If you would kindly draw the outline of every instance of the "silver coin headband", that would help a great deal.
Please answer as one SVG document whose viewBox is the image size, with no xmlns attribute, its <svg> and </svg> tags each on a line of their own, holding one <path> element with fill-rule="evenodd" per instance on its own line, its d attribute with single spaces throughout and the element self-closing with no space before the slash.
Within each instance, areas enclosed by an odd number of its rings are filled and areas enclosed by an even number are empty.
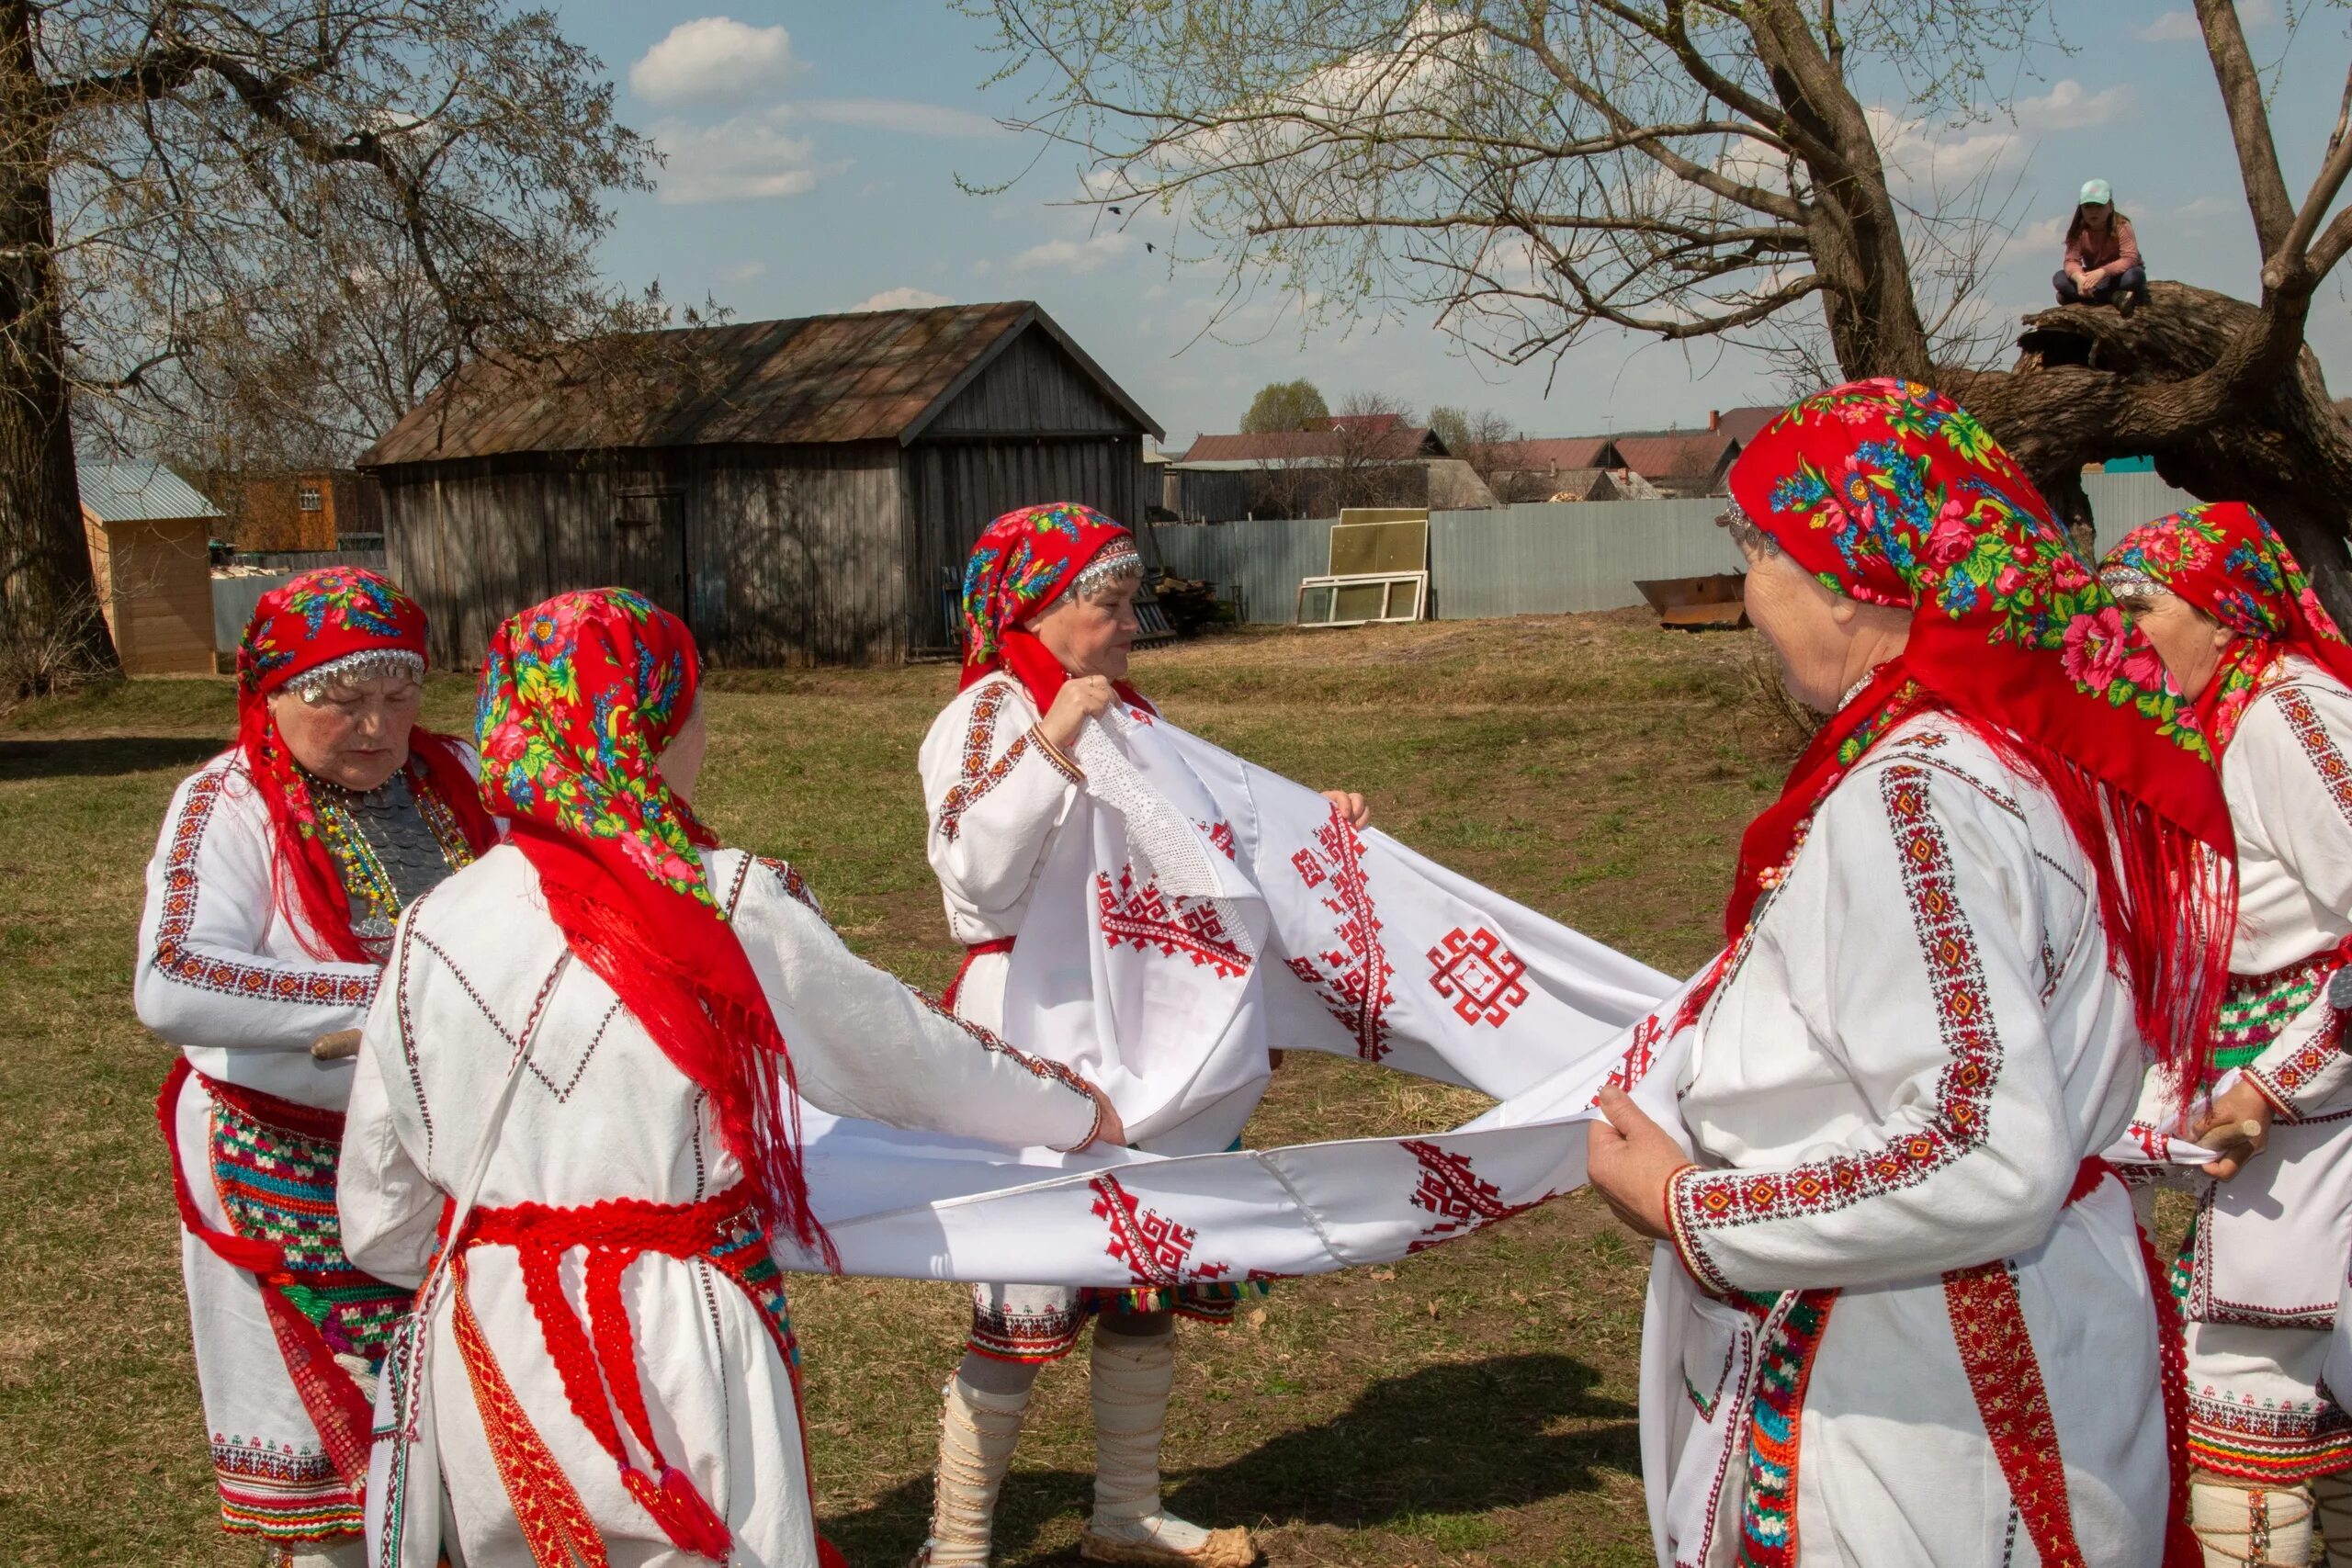
<svg viewBox="0 0 2352 1568">
<path fill-rule="evenodd" d="M 2156 597 L 2169 591 L 2145 571 L 2132 566 L 2117 566 L 2104 570 L 2099 573 L 2101 584 L 2110 595 L 2120 600 L 2128 598 L 2147 599 Z"/>
<path fill-rule="evenodd" d="M 349 654 L 313 668 L 289 679 L 286 685 L 305 702 L 315 705 L 324 700 L 332 687 L 401 674 L 421 682 L 426 667 L 424 657 L 411 650 L 396 649 L 370 649 Z"/>
<path fill-rule="evenodd" d="M 1129 578 L 1140 579 L 1144 562 L 1131 538 L 1119 538 L 1105 546 L 1075 578 L 1071 592 L 1076 598 L 1090 600 L 1115 582 Z"/>
</svg>

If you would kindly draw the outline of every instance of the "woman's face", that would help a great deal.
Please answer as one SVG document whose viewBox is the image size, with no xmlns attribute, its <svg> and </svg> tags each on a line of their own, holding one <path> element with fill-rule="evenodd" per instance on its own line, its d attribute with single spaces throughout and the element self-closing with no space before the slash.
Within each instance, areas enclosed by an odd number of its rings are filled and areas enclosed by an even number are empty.
<svg viewBox="0 0 2352 1568">
<path fill-rule="evenodd" d="M 403 672 L 328 684 L 314 702 L 288 688 L 267 698 L 272 716 L 294 760 L 311 774 L 355 792 L 368 792 L 385 784 L 407 761 L 411 736 L 423 697 L 421 682 Z"/>
<path fill-rule="evenodd" d="M 1822 712 L 1834 711 L 1850 682 L 1846 676 L 1849 638 L 1838 615 L 1838 598 L 1784 555 L 1747 550 L 1749 567 L 1744 591 L 1747 614 L 1777 656 L 1787 689 L 1800 703 Z"/>
<path fill-rule="evenodd" d="M 2192 703 L 2201 697 L 2214 676 L 2222 656 L 2233 636 L 2216 620 L 2176 594 L 2159 592 L 2150 595 L 2129 595 L 2119 602 L 2132 623 L 2148 637 L 2178 693 Z"/>
<path fill-rule="evenodd" d="M 2104 232 L 2111 223 L 2112 209 L 2109 204 L 2085 204 L 2080 210 L 2087 226 L 2095 231 Z"/>
<path fill-rule="evenodd" d="M 657 766 L 671 794 L 691 805 L 707 748 L 707 729 L 700 696 L 683 727 L 657 759 Z"/>
<path fill-rule="evenodd" d="M 1127 674 L 1131 650 L 1138 627 L 1134 605 L 1141 579 L 1133 576 L 1116 579 L 1088 599 L 1066 593 L 1032 624 L 1033 632 L 1069 675 L 1122 679 Z"/>
</svg>

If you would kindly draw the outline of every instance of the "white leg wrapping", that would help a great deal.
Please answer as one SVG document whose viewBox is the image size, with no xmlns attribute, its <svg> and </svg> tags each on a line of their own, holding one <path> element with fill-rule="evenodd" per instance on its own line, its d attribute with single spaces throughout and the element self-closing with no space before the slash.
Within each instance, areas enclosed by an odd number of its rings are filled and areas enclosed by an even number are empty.
<svg viewBox="0 0 2352 1568">
<path fill-rule="evenodd" d="M 1091 1562 L 1138 1565 L 1142 1568 L 1247 1568 L 1258 1553 L 1246 1529 L 1205 1530 L 1161 1509 L 1159 1463 L 1167 1407 L 1173 1382 L 1173 1337 L 1105 1334 L 1098 1325 L 1092 1343 L 1090 1376 L 1098 1444 L 1094 1513 L 1080 1539 L 1080 1555 Z"/>
<path fill-rule="evenodd" d="M 959 1374 L 945 1386 L 933 1516 L 924 1562 L 940 1568 L 985 1568 L 989 1557 L 994 1508 L 1013 1453 L 1032 1391 L 999 1394 L 972 1387 Z"/>
<path fill-rule="evenodd" d="M 2330 1568 L 2352 1568 L 2352 1470 L 2315 1478 L 2311 1485 L 2320 1532 L 2324 1539 L 2325 1548 L 2321 1557 Z"/>
<path fill-rule="evenodd" d="M 2190 1487 L 2190 1521 L 2202 1549 L 2206 1568 L 2310 1568 L 2313 1561 L 2313 1500 L 2308 1487 L 2260 1488 L 2197 1479 Z"/>
</svg>

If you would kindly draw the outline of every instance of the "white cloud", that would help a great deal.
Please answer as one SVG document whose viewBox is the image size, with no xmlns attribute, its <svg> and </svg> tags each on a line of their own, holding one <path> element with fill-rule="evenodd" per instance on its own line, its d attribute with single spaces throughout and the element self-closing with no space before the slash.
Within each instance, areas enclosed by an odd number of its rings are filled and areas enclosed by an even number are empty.
<svg viewBox="0 0 2352 1568">
<path fill-rule="evenodd" d="M 752 281 L 765 275 L 769 269 L 766 263 L 755 261 L 740 264 L 724 269 L 718 274 L 721 281 L 731 283 L 742 283 Z"/>
<path fill-rule="evenodd" d="M 1968 131 L 1918 118 L 1903 117 L 1883 107 L 1872 107 L 1865 111 L 1888 169 L 1914 193 L 1950 192 L 1998 168 L 2013 164 L 2025 152 L 2024 139 L 2018 131 L 1989 129 Z"/>
<path fill-rule="evenodd" d="M 738 101 L 784 74 L 792 65 L 788 35 L 783 27 L 754 28 L 722 16 L 701 17 L 678 24 L 630 67 L 629 81 L 634 94 L 650 103 L 666 106 Z"/>
<path fill-rule="evenodd" d="M 2086 92 L 2080 83 L 2069 77 L 2053 84 L 2048 95 L 2018 100 L 2014 108 L 2019 124 L 2036 131 L 2061 131 L 2084 130 L 2109 124 L 2127 112 L 2134 100 L 2132 86 L 2120 84 L 2094 94 Z"/>
<path fill-rule="evenodd" d="M 1131 249 L 1134 242 L 1124 232 L 1112 231 L 1098 234 L 1082 241 L 1062 238 L 1046 241 L 1017 254 L 1009 265 L 1015 270 L 1061 269 L 1078 276 L 1088 276 Z"/>
<path fill-rule="evenodd" d="M 917 288 L 900 287 L 881 291 L 849 308 L 852 312 L 936 308 L 951 305 L 956 302 L 945 296 Z"/>
<path fill-rule="evenodd" d="M 2192 12 L 2185 10 L 2167 11 L 2137 29 L 2137 36 L 2146 42 L 2165 42 L 2202 41 L 2202 29 Z"/>
<path fill-rule="evenodd" d="M 818 122 L 941 138 L 977 138 L 998 134 L 1002 128 L 988 117 L 969 111 L 914 101 L 872 98 L 809 99 L 794 106 L 796 112 Z"/>
<path fill-rule="evenodd" d="M 766 117 L 741 116 L 712 127 L 694 127 L 671 119 L 655 124 L 649 134 L 668 159 L 658 186 L 658 199 L 666 205 L 784 197 L 806 193 L 816 184 L 817 171 L 811 164 L 812 146 L 808 139 L 785 135 Z"/>
</svg>

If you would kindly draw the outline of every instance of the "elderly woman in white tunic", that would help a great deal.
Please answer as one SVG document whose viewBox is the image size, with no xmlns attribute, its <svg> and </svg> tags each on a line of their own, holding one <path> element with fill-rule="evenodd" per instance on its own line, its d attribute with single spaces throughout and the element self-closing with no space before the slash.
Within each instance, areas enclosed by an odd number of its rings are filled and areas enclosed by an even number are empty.
<svg viewBox="0 0 2352 1568">
<path fill-rule="evenodd" d="M 2156 1086 L 2154 1124 L 2188 1120 L 2186 1132 L 2206 1145 L 2233 1144 L 2197 1184 L 2198 1213 L 2175 1269 L 2184 1286 L 2193 1519 L 2211 1564 L 2314 1562 L 2313 1514 L 2330 1540 L 2329 1561 L 2352 1564 L 2352 1423 L 2323 1370 L 2346 1258 L 2352 1256 L 2352 1060 L 2343 1053 L 2344 1018 L 2326 992 L 2352 953 L 2352 648 L 2312 592 L 2297 561 L 2266 520 L 2241 502 L 2196 506 L 2134 529 L 2104 560 L 2101 577 L 2155 647 L 2217 750 L 2237 840 L 2240 907 L 2209 1083 Z"/>
<path fill-rule="evenodd" d="M 1969 415 L 1923 386 L 1882 380 L 1823 392 L 1780 416 L 1743 454 L 1731 477 L 1751 613 L 1800 699 L 1833 715 L 1743 841 L 1724 956 L 1685 1008 L 1676 1134 L 1609 1089 L 1589 1153 L 1592 1181 L 1637 1230 L 1668 1239 L 1653 1280 L 1643 1414 L 1655 1521 L 1672 1562 L 1827 1565 L 2193 1565 L 2165 1412 L 2177 1409 L 2177 1352 L 2127 1196 L 2098 1157 L 2130 1122 L 2147 1041 L 2175 1072 L 2199 1071 L 2226 939 L 2228 820 L 2202 734 L 2017 466 Z"/>
<path fill-rule="evenodd" d="M 1011 960 L 1042 870 L 1068 834 L 1083 840 L 1092 806 L 1072 752 L 1082 726 L 1114 707 L 1148 724 L 1155 710 L 1125 679 L 1142 563 L 1128 529 L 1084 506 L 1058 502 L 1006 513 L 981 534 L 968 563 L 964 601 L 965 660 L 959 693 L 931 726 L 919 759 L 929 818 L 927 848 L 954 932 L 967 953 L 947 1000 L 960 1018 L 1001 1029 Z M 1178 1568 L 1244 1568 L 1258 1553 L 1245 1529 L 1204 1529 L 1160 1506 L 1159 1455 L 1174 1372 L 1174 1319 L 1230 1323 L 1238 1301 L 1262 1287 L 1241 1283 L 1090 1291 L 1043 1284 L 976 1285 L 967 1356 L 946 1387 L 934 1515 L 922 1561 L 940 1568 L 989 1562 L 996 1502 L 1040 1368 L 1070 1353 L 1088 1320 L 1095 1324 L 1089 1378 L 1098 1440 L 1094 1508 L 1080 1541 L 1087 1560 Z M 1354 827 L 1369 820 L 1360 796 L 1335 791 L 1326 795 Z"/>
<path fill-rule="evenodd" d="M 828 1255 L 803 1178 L 794 1106 L 1024 1145 L 1080 1146 L 1122 1134 L 1116 1116 L 1087 1084 L 954 1021 L 845 949 L 787 865 L 718 847 L 688 805 L 704 750 L 695 647 L 683 624 L 634 594 L 607 590 L 564 595 L 505 624 L 492 644 L 480 711 L 486 798 L 511 820 L 513 839 L 409 911 L 361 1049 L 339 1194 L 345 1238 L 356 1262 L 404 1284 L 427 1277 L 444 1227 L 456 1226 L 418 1357 L 393 1356 L 387 1441 L 369 1498 L 375 1562 L 430 1568 L 444 1542 L 472 1563 L 729 1564 L 802 1568 L 836 1558 L 815 1535 L 793 1338 L 771 1242 Z"/>
<path fill-rule="evenodd" d="M 372 571 L 338 567 L 297 575 L 259 600 L 238 650 L 239 741 L 179 786 L 150 863 L 134 998 L 141 1021 L 181 1051 L 164 1086 L 158 1114 L 170 1148 L 197 1366 L 225 1530 L 260 1538 L 273 1562 L 356 1566 L 369 1415 L 366 1390 L 406 1294 L 354 1269 L 336 1235 L 334 1179 L 357 1028 L 375 995 L 396 916 L 413 900 L 490 847 L 495 833 L 474 786 L 469 749 L 416 726 L 425 662 L 425 617 L 417 605 Z"/>
</svg>

